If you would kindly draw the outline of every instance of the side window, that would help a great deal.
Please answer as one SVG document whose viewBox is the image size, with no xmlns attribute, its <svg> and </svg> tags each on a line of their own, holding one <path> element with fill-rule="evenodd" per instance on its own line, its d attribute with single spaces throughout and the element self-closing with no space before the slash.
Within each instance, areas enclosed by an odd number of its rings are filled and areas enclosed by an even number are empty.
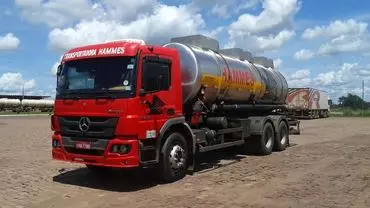
<svg viewBox="0 0 370 208">
<path fill-rule="evenodd" d="M 143 68 L 143 74 L 142 78 L 143 80 L 143 84 L 142 88 L 143 88 L 145 92 L 150 92 L 157 91 L 168 90 L 171 84 L 171 78 L 170 71 L 171 65 L 170 61 L 166 60 L 148 60 L 148 59 L 144 61 Z"/>
</svg>

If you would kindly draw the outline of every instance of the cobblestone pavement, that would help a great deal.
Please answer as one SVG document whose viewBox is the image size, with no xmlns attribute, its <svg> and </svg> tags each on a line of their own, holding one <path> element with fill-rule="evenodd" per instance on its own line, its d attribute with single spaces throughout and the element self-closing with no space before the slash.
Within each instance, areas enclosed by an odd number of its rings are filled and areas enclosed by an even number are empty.
<svg viewBox="0 0 370 208">
<path fill-rule="evenodd" d="M 293 146 L 282 152 L 262 157 L 239 155 L 235 149 L 203 155 L 198 165 L 200 170 L 195 174 L 175 183 L 165 185 L 157 183 L 150 170 L 134 171 L 116 171 L 108 175 L 98 176 L 91 173 L 83 166 L 55 161 L 51 160 L 51 136 L 49 117 L 0 117 L 0 207 L 73 207 L 77 208 L 92 207 L 237 207 L 370 207 L 370 132 L 369 127 L 370 119 L 362 118 L 332 118 L 302 122 L 302 134 L 290 138 Z"/>
</svg>

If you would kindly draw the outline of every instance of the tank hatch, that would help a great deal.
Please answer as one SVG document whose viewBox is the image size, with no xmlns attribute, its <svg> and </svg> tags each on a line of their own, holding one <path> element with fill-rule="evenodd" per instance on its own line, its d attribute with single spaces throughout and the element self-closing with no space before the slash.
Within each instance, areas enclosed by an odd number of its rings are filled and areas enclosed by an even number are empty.
<svg viewBox="0 0 370 208">
<path fill-rule="evenodd" d="M 203 35 L 190 35 L 192 36 L 187 36 L 171 38 L 170 42 L 175 42 L 199 47 L 209 49 L 216 51 L 219 51 L 219 42 L 216 40 Z"/>
<path fill-rule="evenodd" d="M 262 56 L 255 56 L 257 57 L 253 57 L 253 61 L 252 61 L 253 63 L 261 65 L 267 68 L 271 68 L 274 69 L 274 65 L 273 60 Z"/>
<path fill-rule="evenodd" d="M 235 58 L 242 60 L 240 61 L 244 61 L 246 60 L 250 62 L 253 60 L 253 56 L 251 52 L 247 51 L 242 50 L 244 49 L 238 48 L 229 48 L 227 49 L 221 49 L 220 52 L 221 54 Z"/>
</svg>

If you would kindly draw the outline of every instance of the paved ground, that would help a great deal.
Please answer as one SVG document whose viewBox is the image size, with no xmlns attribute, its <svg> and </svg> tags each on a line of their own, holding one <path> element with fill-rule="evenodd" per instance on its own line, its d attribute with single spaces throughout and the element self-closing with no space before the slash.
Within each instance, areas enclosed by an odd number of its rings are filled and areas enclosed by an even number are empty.
<svg viewBox="0 0 370 208">
<path fill-rule="evenodd" d="M 154 180 L 149 171 L 115 172 L 109 175 L 99 177 L 86 170 L 83 166 L 52 161 L 50 151 L 51 146 L 49 125 L 49 117 L 34 117 L 10 118 L 0 117 L 0 207 L 72 207 L 76 208 L 97 207 L 228 207 L 370 207 L 370 119 L 358 118 L 333 118 L 302 122 L 302 134 L 291 138 L 293 145 L 284 152 L 263 157 L 236 155 L 236 149 L 204 155 L 204 159 L 199 164 L 199 172 L 173 184 L 161 185 Z M 206 167 L 216 167 L 221 163 L 227 165 L 207 171 Z M 222 154 L 226 154 L 226 160 L 219 161 Z"/>
</svg>

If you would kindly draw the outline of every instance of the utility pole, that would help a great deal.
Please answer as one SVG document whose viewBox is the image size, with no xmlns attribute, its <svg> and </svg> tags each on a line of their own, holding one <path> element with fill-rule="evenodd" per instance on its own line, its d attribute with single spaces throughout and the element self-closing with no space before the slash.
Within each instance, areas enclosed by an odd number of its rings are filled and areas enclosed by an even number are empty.
<svg viewBox="0 0 370 208">
<path fill-rule="evenodd" d="M 364 90 L 365 86 L 364 88 L 365 84 L 363 79 L 362 81 L 362 113 L 364 113 L 365 98 L 364 97 Z"/>
<path fill-rule="evenodd" d="M 363 79 L 362 81 L 362 97 L 363 101 L 365 101 L 364 96 L 364 88 L 365 84 Z"/>
<path fill-rule="evenodd" d="M 23 84 L 22 87 L 22 101 L 24 98 L 24 92 L 25 94 L 24 89 L 24 82 L 21 84 Z"/>
</svg>

